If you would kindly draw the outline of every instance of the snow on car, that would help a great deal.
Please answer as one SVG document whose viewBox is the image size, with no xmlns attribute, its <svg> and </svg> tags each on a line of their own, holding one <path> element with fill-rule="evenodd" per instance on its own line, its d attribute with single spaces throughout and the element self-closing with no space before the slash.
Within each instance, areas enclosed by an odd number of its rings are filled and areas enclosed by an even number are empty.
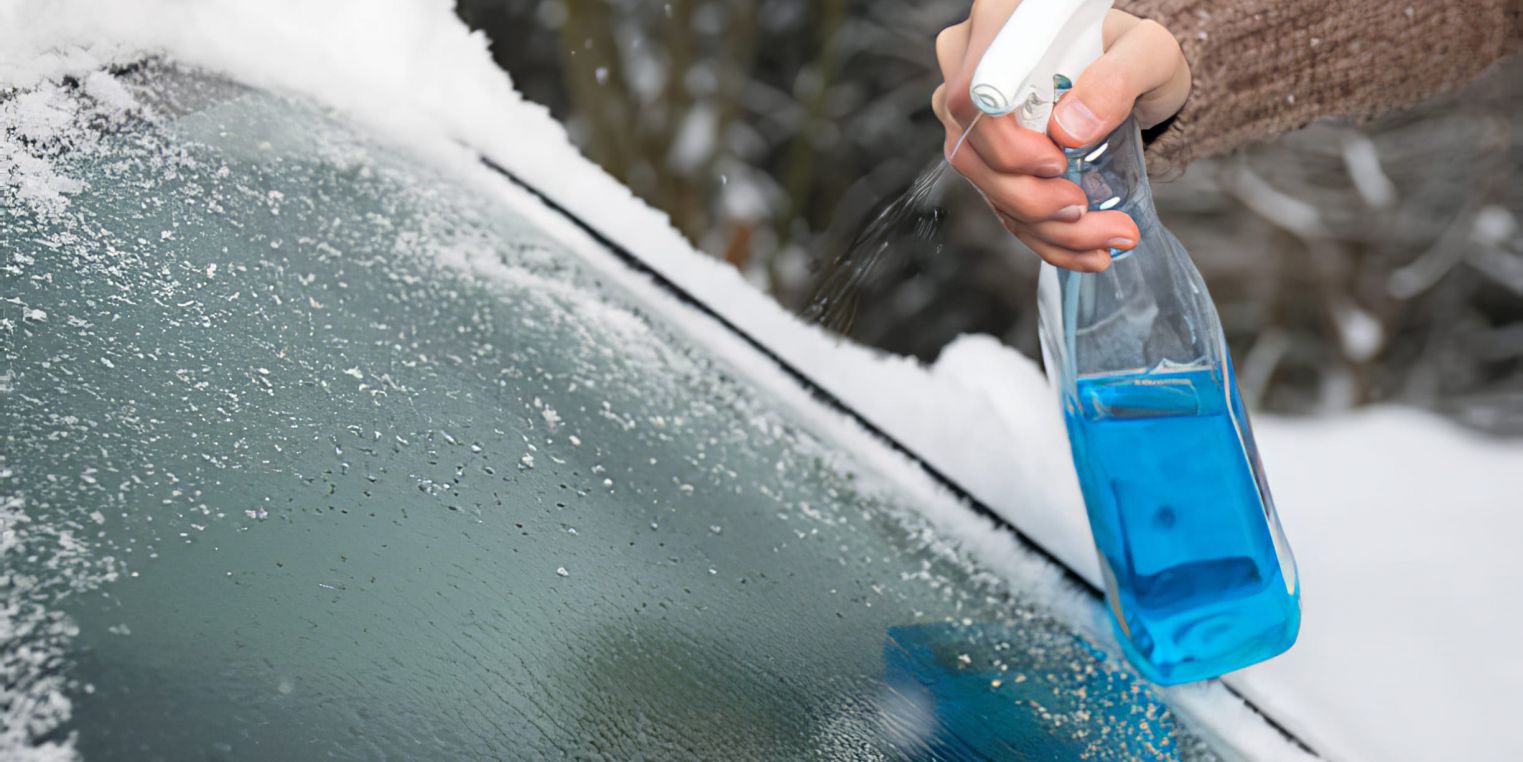
<svg viewBox="0 0 1523 762">
<path fill-rule="evenodd" d="M 0 221 L 0 540 L 4 686 L 0 753 L 9 758 L 417 756 L 959 757 L 1027 749 L 1040 757 L 1428 758 L 1443 751 L 1478 760 L 1518 744 L 1501 713 L 1523 673 L 1506 640 L 1520 614 L 1489 608 L 1523 572 L 1507 549 L 1523 448 L 1484 443 L 1419 414 L 1384 409 L 1328 424 L 1260 421 L 1264 452 L 1307 583 L 1305 632 L 1290 655 L 1222 681 L 1157 692 L 1135 677 L 1115 652 L 1093 593 L 1094 559 L 1055 406 L 1036 366 L 984 337 L 959 340 L 931 369 L 842 344 L 795 321 L 723 265 L 697 255 L 662 219 L 578 155 L 543 109 L 525 102 L 444 3 L 169 2 L 0 4 Z M 1434 504 L 1447 502 L 1443 538 L 1432 538 Z"/>
</svg>

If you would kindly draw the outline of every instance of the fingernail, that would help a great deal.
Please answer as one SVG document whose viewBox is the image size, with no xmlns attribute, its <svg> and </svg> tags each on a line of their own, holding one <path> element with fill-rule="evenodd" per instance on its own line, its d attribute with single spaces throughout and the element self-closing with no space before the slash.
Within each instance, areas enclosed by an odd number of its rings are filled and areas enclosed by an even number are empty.
<svg viewBox="0 0 1523 762">
<path fill-rule="evenodd" d="M 1065 166 L 1056 162 L 1048 164 L 1043 164 L 1036 169 L 1039 176 L 1048 177 L 1057 177 L 1063 174 Z"/>
<path fill-rule="evenodd" d="M 1086 210 L 1083 205 L 1071 205 L 1063 208 L 1053 215 L 1052 219 L 1056 221 L 1067 222 L 1076 222 L 1081 218 Z"/>
<path fill-rule="evenodd" d="M 1101 137 L 1102 121 L 1081 101 L 1070 97 L 1061 100 L 1054 115 L 1055 121 L 1072 137 L 1082 142 L 1087 142 Z"/>
<path fill-rule="evenodd" d="M 1110 239 L 1107 243 L 1108 247 L 1115 249 L 1130 250 L 1136 245 L 1136 241 L 1130 238 L 1119 237 Z"/>
</svg>

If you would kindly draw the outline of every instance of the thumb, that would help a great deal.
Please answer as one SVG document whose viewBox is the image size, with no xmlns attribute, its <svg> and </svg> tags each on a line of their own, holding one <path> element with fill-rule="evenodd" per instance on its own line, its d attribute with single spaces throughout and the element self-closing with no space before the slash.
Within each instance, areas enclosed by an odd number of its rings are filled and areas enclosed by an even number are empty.
<svg viewBox="0 0 1523 762">
<path fill-rule="evenodd" d="M 1187 71 L 1177 43 L 1165 29 L 1154 22 L 1128 19 L 1106 51 L 1081 74 L 1074 86 L 1054 108 L 1048 130 L 1054 141 L 1067 148 L 1078 148 L 1097 143 L 1122 123 L 1131 113 L 1139 98 L 1157 89 L 1174 90 L 1173 83 L 1181 70 Z"/>
</svg>

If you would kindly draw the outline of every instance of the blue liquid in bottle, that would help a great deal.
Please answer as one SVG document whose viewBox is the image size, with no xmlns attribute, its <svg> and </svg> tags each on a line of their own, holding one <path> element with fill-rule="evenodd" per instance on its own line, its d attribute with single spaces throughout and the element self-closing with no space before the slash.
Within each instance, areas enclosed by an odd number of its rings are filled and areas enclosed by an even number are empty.
<svg viewBox="0 0 1523 762">
<path fill-rule="evenodd" d="M 1042 264 L 1038 298 L 1044 365 L 1062 400 L 1073 455 L 1101 562 L 1113 623 L 1125 654 L 1143 675 L 1164 685 L 1211 678 L 1279 654 L 1293 643 L 1300 624 L 1299 585 L 1291 552 L 1281 530 L 1233 374 L 1219 315 L 1187 251 L 1159 220 L 1148 181 L 1142 136 L 1131 119 L 1096 144 L 1062 149 L 1068 161 L 1065 177 L 1083 191 L 1091 213 L 1125 213 L 1140 233 L 1130 251 L 1112 250 L 1109 268 L 1084 273 Z M 993 118 L 1014 118 L 1026 129 L 1047 133 L 1052 111 L 1088 64 L 1103 55 L 1103 28 L 1110 0 L 1023 0 L 985 51 L 968 89 L 971 100 Z"/>
<path fill-rule="evenodd" d="M 1126 655 L 1151 680 L 1165 685 L 1209 678 L 1267 659 L 1291 647 L 1298 631 L 1300 612 L 1294 563 L 1281 535 L 1229 362 L 1225 375 L 1213 368 L 1160 369 L 1154 372 L 1080 377 L 1065 413 L 1075 463 L 1111 596 L 1113 622 Z"/>
</svg>

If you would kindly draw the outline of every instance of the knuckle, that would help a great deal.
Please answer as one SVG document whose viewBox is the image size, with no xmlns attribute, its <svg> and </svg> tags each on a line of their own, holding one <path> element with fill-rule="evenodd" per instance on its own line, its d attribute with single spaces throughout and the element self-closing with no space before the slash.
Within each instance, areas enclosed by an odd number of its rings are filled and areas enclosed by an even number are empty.
<svg viewBox="0 0 1523 762">
<path fill-rule="evenodd" d="M 1012 146 L 1006 141 L 996 141 L 990 148 L 989 155 L 984 156 L 986 164 L 996 171 L 1007 174 L 1012 174 L 1021 171 L 1023 164 L 1023 157 L 1018 149 Z"/>
<path fill-rule="evenodd" d="M 986 163 L 1000 172 L 1009 174 L 1030 175 L 1032 166 L 1036 160 L 1031 142 L 1018 132 L 1007 129 L 994 129 L 994 124 L 989 125 L 990 129 L 985 130 L 982 122 L 979 128 L 981 132 L 980 149 L 985 155 Z"/>
<path fill-rule="evenodd" d="M 1087 206 L 1087 201 L 1080 189 L 1070 181 L 1060 178 L 1033 178 L 1035 187 L 1029 192 L 1033 205 L 1038 208 L 1044 218 L 1055 214 L 1062 209 L 1072 206 Z"/>
<path fill-rule="evenodd" d="M 1083 83 L 1088 91 L 1085 97 L 1085 103 L 1104 116 L 1113 116 L 1113 112 L 1120 110 L 1124 102 L 1127 106 L 1138 93 L 1136 67 L 1123 59 L 1111 58 L 1105 60 L 1104 65 L 1094 67 L 1091 76 Z"/>
<path fill-rule="evenodd" d="M 1171 55 L 1180 55 L 1180 47 L 1176 37 L 1163 25 L 1154 19 L 1145 19 L 1139 23 L 1136 33 L 1142 36 L 1152 48 L 1160 50 L 1168 50 Z"/>
<path fill-rule="evenodd" d="M 1048 186 L 1052 188 L 1053 197 L 1061 202 L 1061 206 L 1078 205 L 1088 206 L 1088 199 L 1083 189 L 1074 182 L 1065 178 L 1052 178 Z"/>
<path fill-rule="evenodd" d="M 935 42 L 935 50 L 937 59 L 939 63 L 945 66 L 949 53 L 948 48 L 951 42 L 950 38 L 953 28 L 948 26 L 936 35 Z"/>
<path fill-rule="evenodd" d="M 1003 215 L 1011 221 L 1022 225 L 1026 224 L 1027 219 L 1018 205 L 1014 204 L 1011 199 L 997 192 L 991 192 L 985 191 L 989 203 Z"/>
<path fill-rule="evenodd" d="M 1042 199 L 1018 182 L 1019 178 L 1009 178 L 997 188 L 992 189 L 990 194 L 1002 208 L 1006 209 L 1011 216 L 1023 221 L 1039 220 L 1048 214 Z"/>
<path fill-rule="evenodd" d="M 1076 269 L 1072 266 L 1074 262 L 1072 258 L 1055 250 L 1043 248 L 1034 248 L 1040 258 L 1049 263 L 1057 267 L 1068 269 Z"/>
<path fill-rule="evenodd" d="M 955 118 L 968 114 L 973 110 L 973 106 L 970 95 L 965 88 L 953 88 L 949 87 L 946 96 L 946 105 L 949 113 Z"/>
<path fill-rule="evenodd" d="M 944 68 L 955 56 L 955 48 L 966 33 L 968 22 L 965 21 L 945 28 L 937 34 L 935 41 L 935 49 L 938 60 Z"/>
</svg>

